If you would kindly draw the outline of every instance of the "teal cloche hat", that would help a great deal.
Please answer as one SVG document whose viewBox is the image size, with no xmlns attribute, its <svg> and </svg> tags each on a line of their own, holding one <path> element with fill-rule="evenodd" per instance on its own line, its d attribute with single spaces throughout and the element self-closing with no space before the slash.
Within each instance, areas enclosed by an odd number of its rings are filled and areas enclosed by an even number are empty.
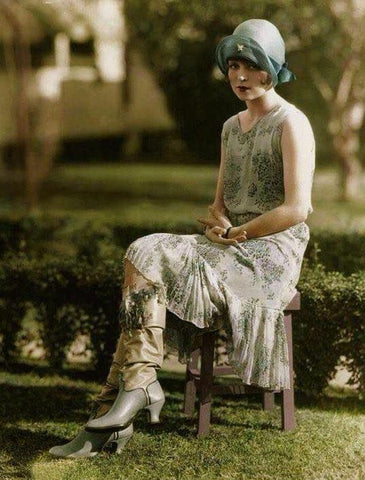
<svg viewBox="0 0 365 480">
<path fill-rule="evenodd" d="M 235 29 L 232 35 L 223 38 L 217 46 L 215 54 L 217 63 L 222 73 L 227 74 L 229 58 L 241 58 L 250 60 L 263 70 L 271 74 L 273 86 L 294 80 L 296 77 L 287 67 L 285 59 L 285 43 L 277 27 L 267 20 L 261 19 L 250 19 L 239 24 Z"/>
</svg>

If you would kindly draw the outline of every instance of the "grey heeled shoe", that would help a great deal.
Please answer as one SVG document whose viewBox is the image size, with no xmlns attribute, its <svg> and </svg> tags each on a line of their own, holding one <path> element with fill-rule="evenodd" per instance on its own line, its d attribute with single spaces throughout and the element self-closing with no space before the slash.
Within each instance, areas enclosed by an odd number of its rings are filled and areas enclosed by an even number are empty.
<svg viewBox="0 0 365 480">
<path fill-rule="evenodd" d="M 88 432 L 85 430 L 80 431 L 76 437 L 65 445 L 55 446 L 50 449 L 49 453 L 56 457 L 69 458 L 92 457 L 103 451 L 120 454 L 133 435 L 133 425 L 132 423 L 126 428 L 115 431 L 110 434 L 110 432 Z"/>
<path fill-rule="evenodd" d="M 121 389 L 111 409 L 103 416 L 96 419 L 89 420 L 85 427 L 86 431 L 114 431 L 121 428 L 124 428 L 131 424 L 134 418 L 140 410 L 145 409 L 147 412 L 148 421 L 151 423 L 159 423 L 159 415 L 164 404 L 165 400 L 165 396 L 158 379 L 150 384 L 145 388 L 138 388 L 128 391 Z"/>
</svg>

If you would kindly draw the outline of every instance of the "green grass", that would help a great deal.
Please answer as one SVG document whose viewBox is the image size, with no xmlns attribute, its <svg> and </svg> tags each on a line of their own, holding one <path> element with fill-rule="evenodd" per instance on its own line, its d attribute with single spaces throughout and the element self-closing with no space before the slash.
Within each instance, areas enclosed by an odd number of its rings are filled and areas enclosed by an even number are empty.
<svg viewBox="0 0 365 480">
<path fill-rule="evenodd" d="M 136 164 L 71 165 L 55 167 L 42 192 L 41 211 L 53 215 L 69 215 L 81 221 L 93 219 L 100 221 L 110 220 L 133 225 L 142 223 L 159 224 L 175 220 L 186 222 L 194 222 L 197 217 L 205 214 L 207 206 L 213 201 L 217 177 L 217 166 L 150 164 Z M 311 227 L 335 230 L 348 230 L 365 231 L 365 174 L 362 178 L 361 192 L 357 200 L 345 203 L 337 200 L 339 195 L 338 176 L 334 168 L 330 169 L 318 169 L 315 176 L 313 195 L 314 212 L 308 219 L 308 223 Z M 20 189 L 15 187 L 16 194 L 10 194 L 13 179 L 0 177 L 0 198 L 1 202 L 0 213 L 18 213 L 22 211 Z"/>
<path fill-rule="evenodd" d="M 216 397 L 213 407 L 213 416 L 210 436 L 202 439 L 195 438 L 195 421 L 187 420 L 182 413 L 183 391 L 183 374 L 160 371 L 160 379 L 166 393 L 167 400 L 161 415 L 162 424 L 152 428 L 146 424 L 144 415 L 140 414 L 135 422 L 135 434 L 121 455 L 101 454 L 91 459 L 55 459 L 48 454 L 48 449 L 55 444 L 62 444 L 77 433 L 87 418 L 87 404 L 99 388 L 86 372 L 69 370 L 60 375 L 52 374 L 47 367 L 39 367 L 14 373 L 1 372 L 0 383 L 1 390 L 0 479 L 32 478 L 36 480 L 124 480 L 210 479 L 275 480 L 360 480 L 365 478 L 364 462 L 365 404 L 355 396 L 340 397 L 324 397 L 315 401 L 297 396 L 296 431 L 284 433 L 280 431 L 280 407 L 269 413 L 262 410 L 257 398 L 240 397 Z"/>
</svg>

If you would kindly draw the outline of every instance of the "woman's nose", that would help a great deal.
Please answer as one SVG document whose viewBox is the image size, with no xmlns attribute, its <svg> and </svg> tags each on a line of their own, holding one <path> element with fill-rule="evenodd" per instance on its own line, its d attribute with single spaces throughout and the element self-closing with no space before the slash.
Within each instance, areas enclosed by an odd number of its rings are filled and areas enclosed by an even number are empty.
<svg viewBox="0 0 365 480">
<path fill-rule="evenodd" d="M 247 78 L 247 69 L 243 67 L 241 67 L 238 71 L 238 78 L 241 79 L 241 77 L 245 79 Z"/>
<path fill-rule="evenodd" d="M 246 80 L 247 80 L 247 75 L 245 71 L 241 70 L 238 73 L 238 80 L 242 82 Z"/>
</svg>

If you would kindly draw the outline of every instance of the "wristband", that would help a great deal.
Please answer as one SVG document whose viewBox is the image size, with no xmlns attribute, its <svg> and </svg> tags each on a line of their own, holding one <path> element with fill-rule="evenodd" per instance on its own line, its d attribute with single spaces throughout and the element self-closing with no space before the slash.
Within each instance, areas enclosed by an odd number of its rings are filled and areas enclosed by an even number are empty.
<svg viewBox="0 0 365 480">
<path fill-rule="evenodd" d="M 228 227 L 226 230 L 225 234 L 222 236 L 223 238 L 228 239 L 229 232 L 232 227 Z"/>
</svg>

